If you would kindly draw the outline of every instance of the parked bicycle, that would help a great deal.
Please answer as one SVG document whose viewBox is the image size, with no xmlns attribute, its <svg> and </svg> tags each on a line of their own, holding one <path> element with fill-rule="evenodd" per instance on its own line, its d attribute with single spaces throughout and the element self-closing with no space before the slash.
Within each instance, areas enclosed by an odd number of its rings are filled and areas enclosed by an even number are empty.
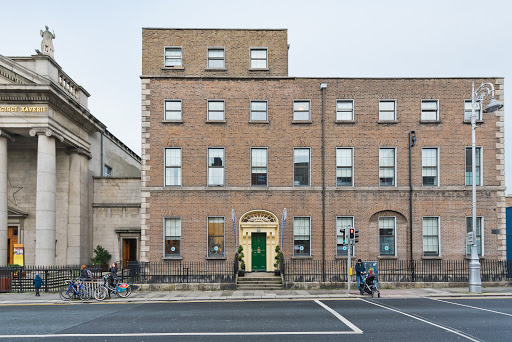
<svg viewBox="0 0 512 342">
<path fill-rule="evenodd" d="M 83 300 L 87 300 L 91 298 L 91 294 L 89 292 L 87 288 L 82 282 L 77 279 L 69 280 L 65 282 L 69 285 L 64 285 L 59 293 L 61 299 L 66 301 L 75 298 L 79 298 Z"/>
<path fill-rule="evenodd" d="M 109 276 L 107 275 L 103 277 L 104 280 L 104 284 L 96 289 L 94 296 L 97 300 L 101 300 L 105 299 L 108 294 L 110 298 L 110 295 L 114 293 L 118 296 L 124 298 L 128 297 L 132 291 L 131 285 L 128 283 L 123 283 L 115 279 L 112 285 L 109 281 Z"/>
</svg>

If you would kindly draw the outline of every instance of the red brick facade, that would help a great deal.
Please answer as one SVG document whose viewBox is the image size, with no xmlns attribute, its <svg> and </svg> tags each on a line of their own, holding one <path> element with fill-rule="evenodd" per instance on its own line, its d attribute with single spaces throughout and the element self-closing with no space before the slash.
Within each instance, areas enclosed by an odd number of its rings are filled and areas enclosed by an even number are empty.
<svg viewBox="0 0 512 342">
<path fill-rule="evenodd" d="M 412 150 L 413 218 L 413 258 L 424 258 L 422 217 L 439 217 L 440 259 L 460 259 L 465 257 L 466 216 L 471 216 L 471 186 L 465 186 L 465 147 L 471 147 L 471 125 L 464 121 L 464 100 L 471 98 L 471 83 L 492 82 L 496 86 L 498 101 L 503 97 L 503 78 L 474 79 L 464 78 L 363 78 L 296 78 L 287 76 L 287 30 L 213 30 L 143 29 L 142 120 L 143 157 L 142 208 L 142 260 L 162 261 L 164 240 L 163 217 L 181 217 L 181 259 L 188 261 L 204 261 L 207 257 L 207 218 L 213 216 L 225 217 L 225 257 L 231 262 L 236 250 L 230 210 L 235 209 L 238 227 L 240 216 L 252 210 L 267 210 L 279 218 L 279 236 L 283 207 L 288 211 L 283 247 L 285 258 L 293 255 L 293 217 L 311 217 L 311 259 L 322 259 L 322 229 L 325 229 L 325 256 L 328 261 L 336 258 L 336 216 L 352 216 L 360 236 L 355 255 L 364 259 L 380 259 L 378 219 L 385 216 L 396 217 L 396 255 L 390 258 L 408 259 L 410 251 L 409 234 L 409 131 L 415 131 L 417 141 Z M 483 185 L 477 188 L 478 215 L 484 217 L 484 257 L 505 258 L 505 219 L 503 129 L 503 111 L 484 115 L 476 131 L 476 141 L 483 151 Z M 336 186 L 336 147 L 353 147 L 353 186 Z M 209 147 L 224 147 L 224 187 L 208 187 L 207 151 Z M 164 148 L 181 147 L 181 186 L 164 186 Z M 395 186 L 379 186 L 379 150 L 382 146 L 396 148 Z M 267 148 L 267 186 L 251 186 L 251 150 L 254 146 Z M 438 148 L 438 186 L 422 186 L 422 151 L 424 147 Z M 294 150 L 298 147 L 310 148 L 310 186 L 294 186 Z M 208 46 L 225 47 L 225 71 L 205 71 Z M 268 70 L 249 71 L 249 49 L 254 46 L 268 47 Z M 325 97 L 325 227 L 322 227 L 322 98 L 321 83 L 326 83 Z M 180 46 L 182 50 L 182 70 L 169 70 L 164 67 L 164 46 Z M 338 99 L 353 99 L 354 121 L 336 122 L 336 103 Z M 250 100 L 267 100 L 268 122 L 253 123 L 250 119 Z M 207 122 L 207 99 L 224 99 L 224 121 Z M 379 122 L 379 100 L 396 99 L 396 121 Z M 182 120 L 170 122 L 164 120 L 164 100 L 181 100 Z M 439 120 L 421 122 L 421 100 L 438 100 Z M 293 101 L 299 99 L 310 100 L 310 121 L 293 121 Z M 499 230 L 499 234 L 491 234 L 491 230 Z"/>
</svg>

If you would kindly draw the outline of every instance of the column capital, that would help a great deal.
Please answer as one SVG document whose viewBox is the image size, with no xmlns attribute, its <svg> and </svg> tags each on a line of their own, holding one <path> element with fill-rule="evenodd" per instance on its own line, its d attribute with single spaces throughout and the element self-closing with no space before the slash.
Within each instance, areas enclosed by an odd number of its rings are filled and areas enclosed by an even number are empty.
<svg viewBox="0 0 512 342">
<path fill-rule="evenodd" d="M 60 141 L 61 143 L 65 141 L 64 140 L 63 136 L 48 128 L 32 128 L 29 132 L 30 136 L 34 136 L 38 135 L 43 134 L 49 137 L 53 136 L 54 137 Z"/>
<path fill-rule="evenodd" d="M 5 131 L 1 129 L 0 130 L 0 137 L 4 137 L 8 139 L 10 142 L 14 142 L 15 140 L 12 136 Z"/>
<path fill-rule="evenodd" d="M 76 147 L 78 148 L 70 148 L 66 149 L 66 154 L 70 155 L 71 154 L 75 153 L 87 157 L 89 160 L 92 159 L 92 154 L 88 151 L 82 148 Z"/>
</svg>

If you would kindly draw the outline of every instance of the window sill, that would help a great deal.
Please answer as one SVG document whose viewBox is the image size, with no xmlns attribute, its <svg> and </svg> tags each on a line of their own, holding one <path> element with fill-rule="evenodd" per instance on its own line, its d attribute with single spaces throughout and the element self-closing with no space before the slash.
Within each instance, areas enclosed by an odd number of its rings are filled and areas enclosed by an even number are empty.
<svg viewBox="0 0 512 342">
<path fill-rule="evenodd" d="M 269 68 L 249 68 L 250 73 L 251 72 L 256 71 L 256 72 L 261 71 L 269 71 Z"/>
<path fill-rule="evenodd" d="M 162 123 L 167 124 L 174 124 L 172 123 L 178 124 L 182 124 L 185 122 L 182 120 L 162 120 Z"/>
<path fill-rule="evenodd" d="M 420 124 L 440 124 L 441 122 L 441 120 L 420 120 Z"/>
<path fill-rule="evenodd" d="M 212 188 L 222 188 L 226 186 L 224 185 L 207 185 L 207 187 Z"/>
<path fill-rule="evenodd" d="M 401 121 L 397 120 L 378 120 L 377 123 L 380 124 L 397 124 Z"/>
<path fill-rule="evenodd" d="M 183 260 L 183 257 L 181 256 L 172 257 L 170 256 L 169 256 L 162 257 L 162 260 Z"/>
<path fill-rule="evenodd" d="M 225 120 L 206 120 L 205 123 L 210 124 L 222 124 L 228 122 Z"/>
<path fill-rule="evenodd" d="M 377 258 L 380 260 L 398 260 L 398 256 L 393 256 L 389 255 L 391 256 L 378 256 Z"/>
<path fill-rule="evenodd" d="M 163 70 L 174 70 L 183 71 L 186 69 L 183 67 L 164 67 L 160 69 Z"/>
<path fill-rule="evenodd" d="M 292 124 L 312 124 L 312 121 L 310 120 L 294 120 L 293 119 Z"/>
<path fill-rule="evenodd" d="M 444 259 L 440 256 L 422 256 L 421 259 L 424 260 L 442 260 Z"/>
<path fill-rule="evenodd" d="M 465 256 L 465 260 L 471 260 L 471 256 Z M 485 256 L 479 256 L 479 260 L 485 260 Z"/>
<path fill-rule="evenodd" d="M 463 120 L 463 124 L 471 124 L 471 121 L 469 120 Z M 476 120 L 477 125 L 478 124 L 480 124 L 484 123 L 484 120 L 483 120 L 479 119 L 481 120 Z"/>
<path fill-rule="evenodd" d="M 313 257 L 311 256 L 292 256 L 291 259 L 299 260 L 302 259 L 313 259 Z"/>
<path fill-rule="evenodd" d="M 225 260 L 227 259 L 226 256 L 221 256 L 217 257 L 206 257 L 206 260 Z"/>
<path fill-rule="evenodd" d="M 268 124 L 271 123 L 267 120 L 251 120 L 250 119 L 249 124 Z"/>
<path fill-rule="evenodd" d="M 338 124 L 355 124 L 356 122 L 356 120 L 336 120 L 335 123 Z"/>
<path fill-rule="evenodd" d="M 227 70 L 227 68 L 205 68 L 205 71 L 210 72 L 215 72 L 217 71 L 222 72 L 226 72 Z"/>
<path fill-rule="evenodd" d="M 181 183 L 180 185 L 164 185 L 164 188 L 180 188 L 182 187 Z"/>
</svg>

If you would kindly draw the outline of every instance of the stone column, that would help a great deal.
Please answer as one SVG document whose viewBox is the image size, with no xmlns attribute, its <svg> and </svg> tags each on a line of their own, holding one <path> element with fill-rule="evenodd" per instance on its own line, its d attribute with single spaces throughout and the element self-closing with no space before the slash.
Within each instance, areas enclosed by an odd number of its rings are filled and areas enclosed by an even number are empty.
<svg viewBox="0 0 512 342">
<path fill-rule="evenodd" d="M 69 171 L 68 206 L 67 250 L 67 264 L 77 265 L 81 263 L 82 249 L 89 245 L 83 239 L 84 225 L 87 229 L 87 208 L 87 196 L 84 197 L 84 192 L 88 191 L 84 183 L 84 172 L 88 173 L 88 168 L 83 165 L 87 165 L 86 158 L 90 159 L 90 153 L 81 149 L 72 149 L 67 152 L 70 156 Z"/>
<path fill-rule="evenodd" d="M 8 140 L 13 141 L 15 140 L 1 129 L 0 131 L 0 265 L 6 265 L 8 253 L 7 247 L 8 231 L 8 206 L 7 202 L 8 190 L 8 180 L 7 157 L 7 146 Z"/>
<path fill-rule="evenodd" d="M 32 136 L 38 135 L 37 168 L 36 207 L 36 264 L 43 266 L 50 266 L 55 264 L 56 226 L 56 143 L 55 138 L 60 137 L 48 129 L 32 129 L 29 134 Z M 61 142 L 64 139 L 60 138 Z"/>
</svg>

